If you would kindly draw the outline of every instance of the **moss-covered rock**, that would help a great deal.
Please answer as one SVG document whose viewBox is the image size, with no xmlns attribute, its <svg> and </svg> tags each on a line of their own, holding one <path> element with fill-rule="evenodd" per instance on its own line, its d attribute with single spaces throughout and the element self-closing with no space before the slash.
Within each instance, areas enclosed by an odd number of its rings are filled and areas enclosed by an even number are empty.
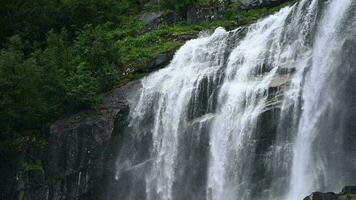
<svg viewBox="0 0 356 200">
<path fill-rule="evenodd" d="M 356 186 L 347 186 L 343 188 L 341 192 L 337 194 L 335 193 L 330 192 L 328 193 L 315 192 L 308 196 L 309 197 L 304 198 L 304 200 L 356 200 Z"/>
</svg>

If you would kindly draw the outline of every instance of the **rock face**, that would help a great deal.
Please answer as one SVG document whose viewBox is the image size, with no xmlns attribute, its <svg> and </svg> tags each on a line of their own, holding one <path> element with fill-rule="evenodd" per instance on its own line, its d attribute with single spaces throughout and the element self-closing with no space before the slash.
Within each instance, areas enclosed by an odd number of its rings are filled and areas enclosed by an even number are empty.
<svg viewBox="0 0 356 200">
<path fill-rule="evenodd" d="M 195 6 L 189 9 L 188 10 L 186 14 L 187 16 L 187 22 L 194 23 L 207 21 L 213 17 L 210 12 L 210 9 L 207 7 L 199 6 Z"/>
<path fill-rule="evenodd" d="M 235 0 L 240 3 L 243 8 L 253 8 L 258 7 L 271 6 L 280 4 L 285 2 L 289 0 Z"/>
<path fill-rule="evenodd" d="M 355 200 L 356 198 L 356 186 L 347 186 L 343 188 L 341 193 L 336 194 L 334 193 L 327 193 L 315 192 L 308 196 L 309 197 L 304 198 L 304 200 Z"/>
<path fill-rule="evenodd" d="M 148 12 L 142 13 L 139 18 L 143 23 L 145 27 L 146 31 L 148 31 L 153 30 L 165 25 L 170 25 L 175 24 L 181 21 L 184 21 L 183 17 L 181 16 L 177 13 L 173 11 L 165 10 L 167 11 Z"/>
<path fill-rule="evenodd" d="M 179 13 L 175 11 L 170 10 L 151 12 L 145 12 L 141 14 L 139 18 L 145 26 L 147 31 L 156 29 L 162 26 L 175 24 L 179 22 L 185 21 L 191 23 L 197 23 L 209 21 L 210 19 L 214 19 L 223 17 L 228 8 L 229 4 L 238 3 L 243 9 L 250 9 L 259 7 L 263 7 L 274 6 L 288 1 L 290 0 L 213 0 L 210 5 L 196 5 L 189 8 L 183 13 Z M 160 3 L 159 0 L 152 0 L 146 5 L 156 5 Z"/>
<path fill-rule="evenodd" d="M 111 199 L 106 191 L 112 189 L 115 184 L 115 163 L 123 129 L 127 126 L 127 119 L 129 111 L 128 99 L 140 86 L 139 82 L 133 82 L 125 86 L 116 89 L 104 99 L 104 103 L 102 109 L 96 112 L 83 112 L 62 120 L 58 121 L 51 126 L 49 143 L 43 170 L 34 172 L 22 173 L 18 174 L 16 197 L 13 199 L 22 200 L 35 200 L 39 199 L 44 200 L 75 200 L 86 199 L 84 200 Z"/>
</svg>

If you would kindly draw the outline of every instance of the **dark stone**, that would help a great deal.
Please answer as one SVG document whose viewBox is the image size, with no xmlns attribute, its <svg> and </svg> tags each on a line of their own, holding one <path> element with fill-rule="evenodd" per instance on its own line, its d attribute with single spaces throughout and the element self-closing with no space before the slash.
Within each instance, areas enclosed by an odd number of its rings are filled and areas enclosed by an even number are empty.
<svg viewBox="0 0 356 200">
<path fill-rule="evenodd" d="M 129 110 L 128 98 L 138 90 L 140 86 L 139 82 L 132 82 L 120 88 L 115 89 L 104 99 L 104 103 L 101 110 L 97 111 L 83 112 L 68 118 L 57 121 L 51 126 L 48 149 L 45 153 L 45 158 L 44 169 L 39 171 L 20 172 L 17 177 L 16 199 L 21 200 L 58 200 L 62 199 L 71 200 L 87 200 L 110 199 L 108 189 L 113 189 L 116 184 L 115 176 L 116 170 L 116 160 L 118 152 L 118 145 L 122 137 L 123 130 L 128 126 L 127 121 Z"/>
<path fill-rule="evenodd" d="M 187 22 L 193 23 L 204 22 L 209 20 L 213 17 L 212 16 L 210 12 L 210 9 L 206 7 L 200 6 L 195 6 L 193 7 L 188 9 L 187 14 Z"/>
<path fill-rule="evenodd" d="M 356 186 L 347 186 L 343 188 L 341 193 L 344 194 L 356 194 Z"/>
<path fill-rule="evenodd" d="M 240 4 L 242 8 L 249 9 L 259 7 L 264 7 L 275 6 L 283 3 L 289 1 L 287 0 L 237 0 Z"/>
<path fill-rule="evenodd" d="M 165 12 L 160 11 L 158 12 L 149 12 L 141 14 L 140 19 L 141 20 L 142 20 L 144 25 L 150 29 L 153 29 L 158 27 L 162 21 L 162 17 L 164 13 Z"/>
<path fill-rule="evenodd" d="M 139 73 L 149 73 L 155 71 L 164 67 L 168 65 L 172 59 L 176 50 L 175 48 L 174 50 L 168 51 L 170 52 L 163 53 L 159 55 L 148 64 L 144 67 L 135 69 L 134 72 Z"/>
<path fill-rule="evenodd" d="M 178 13 L 174 11 L 168 10 L 164 10 L 166 11 L 151 12 L 147 12 L 143 13 L 140 15 L 140 19 L 143 23 L 146 31 L 149 31 L 157 29 L 165 25 L 173 25 L 179 22 L 185 21 L 185 18 Z"/>
<path fill-rule="evenodd" d="M 336 194 L 332 192 L 324 193 L 319 192 L 315 192 L 308 196 L 303 199 L 306 200 L 349 200 L 354 199 L 350 196 L 356 196 L 356 186 L 347 186 L 342 189 L 341 193 Z"/>
<path fill-rule="evenodd" d="M 337 200 L 338 198 L 338 196 L 334 193 L 327 193 L 315 192 L 313 193 L 309 196 L 303 199 L 306 200 Z"/>
</svg>

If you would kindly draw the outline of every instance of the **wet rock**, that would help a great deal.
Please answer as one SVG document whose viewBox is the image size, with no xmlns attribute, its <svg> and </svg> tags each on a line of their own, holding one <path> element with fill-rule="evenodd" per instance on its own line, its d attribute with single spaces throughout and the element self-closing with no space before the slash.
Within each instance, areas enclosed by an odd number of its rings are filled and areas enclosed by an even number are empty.
<svg viewBox="0 0 356 200">
<path fill-rule="evenodd" d="M 295 66 L 291 65 L 286 65 L 288 66 L 279 66 L 277 70 L 277 73 L 283 75 L 288 74 L 292 74 L 296 72 L 296 70 Z"/>
<path fill-rule="evenodd" d="M 258 7 L 265 7 L 277 5 L 289 1 L 287 0 L 237 0 L 237 2 L 239 2 L 242 8 L 248 9 Z"/>
<path fill-rule="evenodd" d="M 154 59 L 150 62 L 144 67 L 135 69 L 134 72 L 139 73 L 149 73 L 155 71 L 164 67 L 168 65 L 172 59 L 174 55 L 174 53 L 176 49 L 174 49 L 170 51 L 165 53 L 160 54 Z"/>
<path fill-rule="evenodd" d="M 341 193 L 344 194 L 355 194 L 356 196 L 356 186 L 347 186 L 343 188 Z"/>
<path fill-rule="evenodd" d="M 352 200 L 356 199 L 356 186 L 347 186 L 342 189 L 341 193 L 336 194 L 331 192 L 327 193 L 315 192 L 303 199 L 306 200 Z"/>
<path fill-rule="evenodd" d="M 174 52 L 167 52 L 169 53 L 161 54 L 148 65 L 147 69 L 151 71 L 159 69 L 164 67 L 165 66 L 169 64 L 174 54 Z"/>
<path fill-rule="evenodd" d="M 303 199 L 306 200 L 337 200 L 338 198 L 336 194 L 332 193 L 327 193 L 315 192 L 313 193 L 309 196 Z"/>
<path fill-rule="evenodd" d="M 284 86 L 288 84 L 291 80 L 291 76 L 287 74 L 288 75 L 280 75 L 276 77 L 270 82 L 269 87 L 272 88 L 276 88 Z"/>
</svg>

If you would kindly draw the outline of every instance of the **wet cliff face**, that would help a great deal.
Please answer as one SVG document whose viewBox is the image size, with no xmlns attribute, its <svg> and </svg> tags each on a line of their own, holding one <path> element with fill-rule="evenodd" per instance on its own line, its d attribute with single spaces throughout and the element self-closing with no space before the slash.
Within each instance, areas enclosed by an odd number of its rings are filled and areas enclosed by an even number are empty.
<svg viewBox="0 0 356 200">
<path fill-rule="evenodd" d="M 133 82 L 125 86 L 114 90 L 104 99 L 104 103 L 99 111 L 84 112 L 56 122 L 51 127 L 48 148 L 44 153 L 44 167 L 42 171 L 19 172 L 14 190 L 14 196 L 7 198 L 20 200 L 39 199 L 60 200 L 65 199 L 69 200 L 80 199 L 110 199 L 111 191 L 115 191 L 115 177 L 116 169 L 115 164 L 119 146 L 122 146 L 123 131 L 127 125 L 127 119 L 130 107 L 127 99 L 140 88 L 140 82 Z"/>
<path fill-rule="evenodd" d="M 262 7 L 271 6 L 279 4 L 285 2 L 289 1 L 287 0 L 234 0 L 235 2 L 239 2 L 243 8 L 247 8 Z"/>
<path fill-rule="evenodd" d="M 48 188 L 48 199 L 108 199 L 108 191 L 115 182 L 115 162 L 117 157 L 118 147 L 122 145 L 123 131 L 127 125 L 127 118 L 129 110 L 129 104 L 127 100 L 140 86 L 139 82 L 134 82 L 115 90 L 110 95 L 105 98 L 103 108 L 98 112 L 81 113 L 64 120 L 59 121 L 51 126 L 51 132 L 48 156 L 48 166 L 46 166 L 46 176 Z"/>
</svg>

